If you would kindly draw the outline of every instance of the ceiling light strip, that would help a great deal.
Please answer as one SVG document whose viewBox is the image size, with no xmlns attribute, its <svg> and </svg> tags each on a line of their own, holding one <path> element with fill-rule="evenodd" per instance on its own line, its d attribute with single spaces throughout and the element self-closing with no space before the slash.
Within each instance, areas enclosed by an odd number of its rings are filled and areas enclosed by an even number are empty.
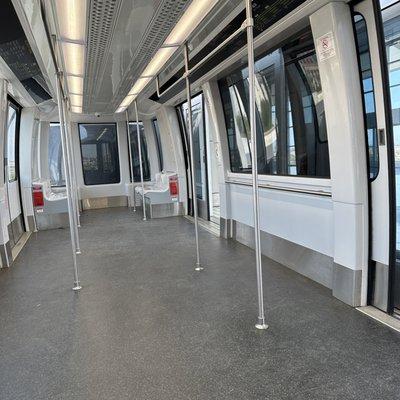
<svg viewBox="0 0 400 400">
<path fill-rule="evenodd" d="M 73 112 L 82 112 L 83 92 L 83 82 L 85 65 L 86 49 L 86 28 L 87 0 L 55 0 L 60 40 L 59 39 L 60 46 L 63 56 L 68 89 Z"/>
<path fill-rule="evenodd" d="M 157 75 L 165 64 L 182 44 L 186 41 L 189 36 L 216 4 L 219 0 L 193 0 L 193 1 L 188 8 L 156 53 L 142 73 L 140 78 L 135 83 L 129 93 L 130 96 L 133 93 L 140 93 L 147 85 L 151 79 L 143 84 L 143 76 L 147 77 Z M 125 98 L 116 112 L 120 110 L 124 111 L 130 105 L 125 106 L 127 98 Z M 142 81 L 142 84 L 137 83 Z"/>
</svg>

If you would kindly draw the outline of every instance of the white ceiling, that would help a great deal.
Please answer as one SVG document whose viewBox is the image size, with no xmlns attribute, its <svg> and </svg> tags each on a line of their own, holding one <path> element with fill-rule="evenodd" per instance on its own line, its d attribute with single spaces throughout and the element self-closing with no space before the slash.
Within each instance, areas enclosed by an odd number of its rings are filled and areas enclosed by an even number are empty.
<svg viewBox="0 0 400 400">
<path fill-rule="evenodd" d="M 113 113 L 127 94 L 138 77 L 151 58 L 162 44 L 192 0 L 90 0 L 89 19 L 87 33 L 87 50 L 84 87 L 83 113 Z"/>
</svg>

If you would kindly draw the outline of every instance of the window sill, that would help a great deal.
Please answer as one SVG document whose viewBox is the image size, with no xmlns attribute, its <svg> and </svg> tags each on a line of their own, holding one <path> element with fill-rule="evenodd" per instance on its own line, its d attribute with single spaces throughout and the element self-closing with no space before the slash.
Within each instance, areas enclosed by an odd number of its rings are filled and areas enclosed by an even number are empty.
<svg viewBox="0 0 400 400">
<path fill-rule="evenodd" d="M 331 180 L 329 179 L 289 176 L 259 175 L 259 187 L 268 189 L 288 191 L 311 194 L 331 197 Z M 252 178 L 251 174 L 244 174 L 227 172 L 227 176 L 226 183 L 243 185 L 248 186 L 252 186 Z"/>
</svg>

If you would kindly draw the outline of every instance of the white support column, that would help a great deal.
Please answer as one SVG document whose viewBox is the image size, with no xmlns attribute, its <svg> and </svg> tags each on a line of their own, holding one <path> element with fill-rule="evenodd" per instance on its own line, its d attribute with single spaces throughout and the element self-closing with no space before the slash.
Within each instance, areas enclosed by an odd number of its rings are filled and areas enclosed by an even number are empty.
<svg viewBox="0 0 400 400">
<path fill-rule="evenodd" d="M 310 16 L 311 26 L 315 43 L 323 92 L 329 145 L 332 194 L 334 209 L 334 265 L 332 289 L 334 296 L 353 306 L 366 305 L 367 293 L 368 261 L 368 178 L 366 157 L 362 97 L 356 50 L 354 40 L 353 24 L 349 6 L 343 2 L 331 2 Z M 329 51 L 324 50 L 328 43 Z"/>
<path fill-rule="evenodd" d="M 231 224 L 231 210 L 230 203 L 229 186 L 226 184 L 227 174 L 230 168 L 229 149 L 226 132 L 225 119 L 217 81 L 211 81 L 204 84 L 202 87 L 205 98 L 205 103 L 209 113 L 210 124 L 213 126 L 214 140 L 216 156 L 218 163 L 219 192 L 220 196 L 220 200 L 221 236 L 227 238 L 230 236 Z"/>
<path fill-rule="evenodd" d="M 12 257 L 10 244 L 9 242 L 8 227 L 7 227 L 9 218 L 6 194 L 5 181 L 4 179 L 5 173 L 3 160 L 0 164 L 0 243 L 1 267 L 9 267 L 12 262 Z M 5 139 L 7 134 L 6 130 L 7 120 L 7 81 L 3 79 L 0 79 L 0 154 L 3 156 L 5 148 Z"/>
<path fill-rule="evenodd" d="M 179 186 L 179 201 L 183 203 L 186 214 L 188 209 L 187 198 L 187 193 L 188 191 L 186 178 L 185 157 L 181 141 L 180 128 L 175 108 L 170 106 L 162 106 L 156 113 L 159 124 L 161 140 L 163 149 L 164 165 L 164 171 L 174 171 L 178 174 Z"/>
</svg>

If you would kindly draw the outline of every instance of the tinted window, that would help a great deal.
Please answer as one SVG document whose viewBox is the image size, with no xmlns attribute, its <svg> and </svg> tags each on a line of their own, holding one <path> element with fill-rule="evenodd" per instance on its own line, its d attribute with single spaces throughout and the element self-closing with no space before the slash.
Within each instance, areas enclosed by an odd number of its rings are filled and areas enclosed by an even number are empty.
<svg viewBox="0 0 400 400">
<path fill-rule="evenodd" d="M 65 186 L 65 178 L 63 164 L 63 160 L 61 140 L 60 125 L 58 124 L 50 124 L 48 142 L 48 159 L 49 177 L 51 186 Z"/>
<path fill-rule="evenodd" d="M 131 160 L 133 167 L 134 182 L 141 182 L 140 167 L 139 148 L 138 144 L 137 135 L 136 122 L 133 123 L 129 123 L 130 135 L 132 154 L 132 160 Z M 143 170 L 143 181 L 149 181 L 151 177 L 150 171 L 150 167 L 148 155 L 147 144 L 144 132 L 144 127 L 142 122 L 139 122 L 139 132 L 141 143 L 142 166 Z"/>
<path fill-rule="evenodd" d="M 153 123 L 153 127 L 155 138 L 159 163 L 159 170 L 162 171 L 163 171 L 164 168 L 163 163 L 163 158 L 161 141 L 159 128 L 157 119 L 155 119 L 151 122 Z"/>
<path fill-rule="evenodd" d="M 358 57 L 362 83 L 362 87 L 364 99 L 364 111 L 368 145 L 369 175 L 371 180 L 377 176 L 379 169 L 379 149 L 377 129 L 377 124 L 375 104 L 374 86 L 368 37 L 367 28 L 364 18 L 360 15 L 355 15 L 354 17 Z"/>
<path fill-rule="evenodd" d="M 117 131 L 116 124 L 79 124 L 79 129 L 81 145 L 82 161 L 84 181 L 86 185 L 95 185 L 120 183 L 120 174 L 118 148 Z"/>
<path fill-rule="evenodd" d="M 256 98 L 256 125 L 258 153 L 258 169 L 260 174 L 293 175 L 330 178 L 330 172 L 327 135 L 322 91 L 317 61 L 311 32 L 308 31 L 295 41 L 259 58 L 256 62 L 255 94 Z M 231 168 L 233 172 L 250 173 L 252 161 L 250 143 L 248 66 L 234 72 L 219 82 L 226 122 Z"/>
</svg>

